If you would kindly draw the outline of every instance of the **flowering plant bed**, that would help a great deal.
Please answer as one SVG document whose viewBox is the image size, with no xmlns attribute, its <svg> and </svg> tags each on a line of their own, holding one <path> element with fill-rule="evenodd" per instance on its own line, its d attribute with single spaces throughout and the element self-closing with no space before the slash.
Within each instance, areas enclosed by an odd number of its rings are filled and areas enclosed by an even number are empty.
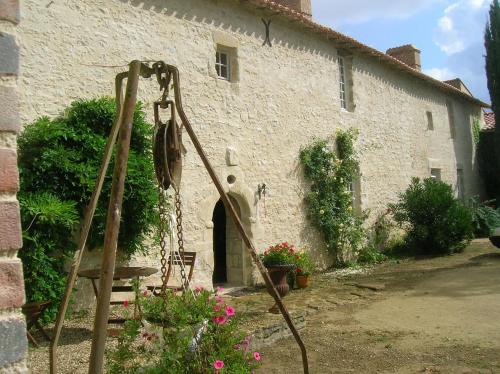
<svg viewBox="0 0 500 374">
<path fill-rule="evenodd" d="M 241 330 L 235 309 L 226 303 L 218 293 L 205 290 L 198 286 L 192 293 L 188 291 L 180 295 L 168 290 L 167 296 L 154 296 L 146 290 L 140 293 L 138 302 L 146 320 L 130 320 L 125 323 L 123 331 L 119 336 L 117 347 L 107 352 L 108 373 L 113 374 L 123 374 L 142 373 L 146 374 L 167 373 L 177 374 L 234 373 L 250 373 L 259 366 L 260 354 L 250 350 L 250 337 L 246 336 Z"/>
<path fill-rule="evenodd" d="M 273 266 L 274 267 L 281 265 L 289 265 L 295 263 L 295 255 L 297 250 L 292 244 L 291 246 L 288 242 L 285 242 L 269 247 L 260 257 L 264 265 L 267 267 Z"/>
</svg>

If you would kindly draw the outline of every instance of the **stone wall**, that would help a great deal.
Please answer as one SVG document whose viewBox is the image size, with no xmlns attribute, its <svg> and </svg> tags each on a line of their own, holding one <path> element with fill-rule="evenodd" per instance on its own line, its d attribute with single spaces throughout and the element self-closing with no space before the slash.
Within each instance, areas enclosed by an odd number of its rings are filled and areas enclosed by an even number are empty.
<svg viewBox="0 0 500 374">
<path fill-rule="evenodd" d="M 317 138 L 329 137 L 339 128 L 357 127 L 360 134 L 357 146 L 361 153 L 361 208 L 372 210 L 372 216 L 396 198 L 399 192 L 406 188 L 413 176 L 428 177 L 432 168 L 441 168 L 443 180 L 456 185 L 457 167 L 462 168 L 466 183 L 465 189 L 468 196 L 480 193 L 471 137 L 471 117 L 481 116 L 480 108 L 455 94 L 446 92 L 365 56 L 353 54 L 349 82 L 351 106 L 349 111 L 340 110 L 338 51 L 331 42 L 286 19 L 275 16 L 270 29 L 272 47 L 262 45 L 265 38 L 265 29 L 261 19 L 269 14 L 236 1 L 218 0 L 146 0 L 139 2 L 128 0 L 84 0 L 76 2 L 45 2 L 25 0 L 25 15 L 20 32 L 23 39 L 21 90 L 22 121 L 26 124 L 41 115 L 57 116 L 72 100 L 113 94 L 115 73 L 126 69 L 126 64 L 133 59 L 162 60 L 178 66 L 181 74 L 184 106 L 205 150 L 226 190 L 238 203 L 244 225 L 259 249 L 285 240 L 311 250 L 318 262 L 326 264 L 329 260 L 320 236 L 307 221 L 303 197 L 306 187 L 297 158 L 300 148 Z M 213 264 L 212 241 L 212 214 L 218 195 L 190 141 L 185 134 L 186 157 L 184 165 L 182 191 L 184 210 L 186 249 L 199 252 L 194 282 L 210 285 Z M 231 82 L 217 79 L 215 67 L 215 52 L 218 44 L 229 47 L 237 60 L 237 79 Z M 151 116 L 151 102 L 159 96 L 156 81 L 142 81 L 139 94 Z M 446 101 L 452 101 L 457 135 L 451 138 Z M 433 113 L 434 131 L 427 130 L 426 110 Z M 264 182 L 267 186 L 267 195 L 259 199 L 256 188 Z M 137 260 L 157 264 L 157 257 Z M 228 182 L 229 175 L 235 178 L 233 183 Z"/>
<path fill-rule="evenodd" d="M 0 1 L 0 153 L 0 373 L 27 373 L 26 356 L 27 350 L 26 327 L 25 321 L 20 309 L 24 302 L 24 285 L 21 261 L 17 257 L 17 252 L 22 246 L 19 206 L 16 196 L 18 188 L 18 177 L 16 143 L 16 138 L 20 127 L 18 78 L 19 60 L 18 24 L 20 19 L 19 3 L 15 0 Z"/>
</svg>

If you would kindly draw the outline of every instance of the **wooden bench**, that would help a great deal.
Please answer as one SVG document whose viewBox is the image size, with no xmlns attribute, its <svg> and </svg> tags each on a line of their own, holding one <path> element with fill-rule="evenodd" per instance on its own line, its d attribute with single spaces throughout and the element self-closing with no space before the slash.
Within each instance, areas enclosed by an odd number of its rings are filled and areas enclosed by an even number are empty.
<svg viewBox="0 0 500 374">
<path fill-rule="evenodd" d="M 182 253 L 177 252 L 173 257 L 170 255 L 167 261 L 168 263 L 166 278 L 167 289 L 175 291 L 182 291 L 183 289 L 182 285 L 167 285 L 174 270 L 173 266 L 179 267 L 180 272 L 180 267 L 183 261 L 185 268 L 185 270 L 188 271 L 187 276 L 188 282 L 191 282 L 194 270 L 196 259 L 196 252 L 188 252 L 186 251 Z M 161 292 L 162 285 L 158 286 L 147 286 L 148 290 L 154 291 L 152 292 L 157 295 Z"/>
</svg>

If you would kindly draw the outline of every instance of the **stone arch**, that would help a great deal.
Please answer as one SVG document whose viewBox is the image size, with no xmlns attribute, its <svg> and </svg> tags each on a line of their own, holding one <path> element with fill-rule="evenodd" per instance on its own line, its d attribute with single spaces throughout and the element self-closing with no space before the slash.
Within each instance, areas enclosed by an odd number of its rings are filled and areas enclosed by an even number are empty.
<svg viewBox="0 0 500 374">
<path fill-rule="evenodd" d="M 226 254 L 227 284 L 231 286 L 241 286 L 253 284 L 253 265 L 251 257 L 248 252 L 226 208 L 225 210 L 226 220 Z M 223 183 L 224 190 L 229 196 L 250 239 L 254 240 L 256 222 L 255 195 L 243 182 L 241 178 L 236 177 L 235 183 Z M 214 189 L 200 204 L 200 208 L 198 211 L 198 216 L 205 225 L 203 237 L 204 241 L 197 247 L 202 248 L 204 258 L 208 269 L 212 275 L 215 270 L 214 235 L 214 229 L 217 230 L 213 223 L 214 214 L 214 210 L 221 199 L 218 191 Z"/>
</svg>

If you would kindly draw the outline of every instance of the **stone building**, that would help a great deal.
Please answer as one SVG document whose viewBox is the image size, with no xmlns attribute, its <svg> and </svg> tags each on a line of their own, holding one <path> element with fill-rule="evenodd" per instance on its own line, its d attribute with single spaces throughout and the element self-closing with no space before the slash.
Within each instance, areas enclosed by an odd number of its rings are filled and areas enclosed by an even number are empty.
<svg viewBox="0 0 500 374">
<path fill-rule="evenodd" d="M 474 118 L 482 119 L 482 108 L 486 105 L 454 85 L 435 80 L 420 71 L 420 50 L 409 44 L 383 53 L 312 21 L 310 0 L 169 0 L 89 0 L 73 1 L 25 0 L 22 20 L 18 32 L 22 41 L 20 88 L 21 116 L 24 124 L 42 115 L 57 116 L 72 100 L 113 94 L 115 74 L 126 69 L 125 65 L 132 60 L 163 60 L 178 67 L 181 73 L 184 105 L 208 156 L 236 205 L 245 227 L 259 249 L 284 240 L 313 251 L 318 261 L 329 262 L 320 237 L 307 220 L 303 200 L 305 185 L 298 162 L 299 149 L 315 139 L 333 135 L 336 129 L 359 129 L 360 179 L 352 188 L 358 209 L 381 210 L 407 187 L 412 177 L 435 177 L 452 184 L 462 197 L 479 194 L 481 190 L 477 174 L 470 126 Z M 220 202 L 219 196 L 187 136 L 182 191 L 187 250 L 197 251 L 196 283 L 212 285 L 212 281 L 240 285 L 251 284 L 257 280 L 250 258 Z M 158 95 L 156 81 L 142 81 L 139 96 L 151 113 L 151 103 Z M 220 261 L 215 270 L 214 258 Z M 153 257 L 141 261 L 158 261 Z"/>
</svg>

